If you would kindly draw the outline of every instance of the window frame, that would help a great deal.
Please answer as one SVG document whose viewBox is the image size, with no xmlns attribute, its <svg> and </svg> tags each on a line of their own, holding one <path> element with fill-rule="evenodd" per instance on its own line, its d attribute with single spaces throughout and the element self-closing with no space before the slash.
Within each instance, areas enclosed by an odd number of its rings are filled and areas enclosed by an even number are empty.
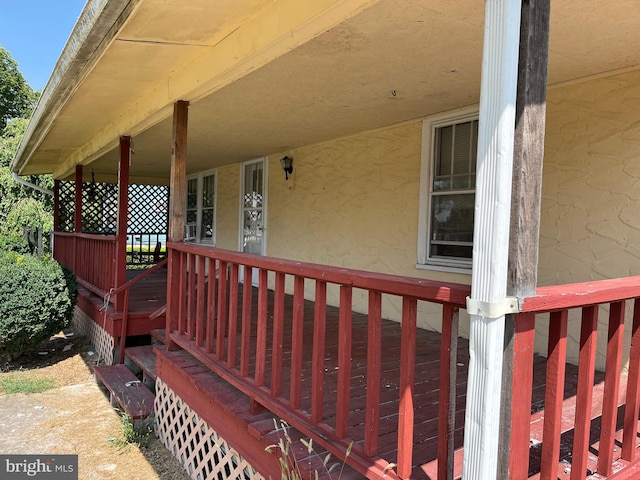
<svg viewBox="0 0 640 480">
<path fill-rule="evenodd" d="M 185 218 L 188 210 L 188 183 L 192 180 L 196 179 L 196 192 L 197 197 L 196 206 L 196 234 L 195 238 L 188 238 L 186 231 L 190 224 L 185 220 L 185 231 L 183 236 L 185 242 L 216 246 L 217 222 L 218 177 L 217 169 L 206 170 L 186 177 Z M 206 209 L 213 209 L 213 231 L 211 240 L 204 240 L 200 238 L 200 234 L 202 226 L 203 199 L 204 189 L 204 178 L 213 176 L 213 207 L 206 207 Z"/>
<path fill-rule="evenodd" d="M 418 244 L 416 268 L 467 274 L 471 274 L 472 264 L 472 258 L 466 259 L 452 257 L 434 257 L 430 256 L 431 236 L 431 220 L 434 194 L 433 181 L 435 175 L 436 135 L 436 129 L 479 120 L 479 111 L 475 108 L 432 117 L 423 120 L 422 125 L 421 160 L 419 204 Z M 476 189 L 474 188 L 465 192 L 475 193 Z M 447 194 L 446 192 L 440 191 L 437 195 Z M 455 193 L 461 190 L 450 190 Z"/>
</svg>

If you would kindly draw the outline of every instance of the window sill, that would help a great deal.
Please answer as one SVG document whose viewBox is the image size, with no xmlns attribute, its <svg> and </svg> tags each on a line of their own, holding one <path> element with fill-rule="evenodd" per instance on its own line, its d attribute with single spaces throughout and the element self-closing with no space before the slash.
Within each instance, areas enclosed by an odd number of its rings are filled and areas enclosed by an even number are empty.
<svg viewBox="0 0 640 480">
<path fill-rule="evenodd" d="M 427 270 L 443 272 L 450 273 L 456 273 L 460 274 L 471 275 L 472 271 L 471 267 L 452 266 L 429 264 L 416 264 L 415 268 L 419 270 Z"/>
</svg>

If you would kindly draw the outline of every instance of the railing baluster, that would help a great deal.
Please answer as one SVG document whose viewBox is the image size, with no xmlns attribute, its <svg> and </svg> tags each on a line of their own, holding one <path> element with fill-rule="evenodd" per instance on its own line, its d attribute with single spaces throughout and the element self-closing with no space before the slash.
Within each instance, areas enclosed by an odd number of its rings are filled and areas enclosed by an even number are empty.
<svg viewBox="0 0 640 480">
<path fill-rule="evenodd" d="M 380 292 L 369 291 L 368 314 L 368 332 L 367 355 L 367 391 L 365 411 L 365 432 L 364 449 L 365 455 L 372 456 L 376 456 L 378 448 L 381 375 L 382 329 L 381 315 L 382 305 L 382 296 Z"/>
<path fill-rule="evenodd" d="M 178 302 L 178 335 L 184 335 L 186 331 L 186 312 L 187 290 L 187 279 L 188 275 L 187 268 L 187 259 L 189 254 L 183 252 L 180 256 L 180 272 L 178 290 L 179 301 Z"/>
<path fill-rule="evenodd" d="M 213 258 L 208 258 L 208 267 L 207 304 L 206 323 L 207 327 L 206 332 L 206 340 L 205 351 L 208 353 L 212 353 L 214 349 L 216 328 L 216 260 Z"/>
<path fill-rule="evenodd" d="M 324 385 L 324 367 L 326 328 L 326 282 L 316 281 L 314 313 L 314 327 L 312 369 L 312 387 L 311 410 L 311 421 L 314 423 L 320 423 L 323 419 Z"/>
<path fill-rule="evenodd" d="M 454 463 L 454 434 L 455 428 L 457 356 L 459 317 L 459 310 L 449 305 L 443 305 L 442 318 L 442 340 L 440 362 L 439 407 L 438 432 L 438 480 L 452 480 Z"/>
<path fill-rule="evenodd" d="M 230 271 L 229 280 L 230 284 L 229 291 L 229 314 L 228 343 L 227 364 L 228 362 L 229 367 L 235 367 L 236 363 L 237 341 L 238 306 L 238 291 L 239 287 L 238 283 L 239 273 L 239 269 L 238 264 L 233 263 L 230 267 Z"/>
<path fill-rule="evenodd" d="M 336 417 L 336 434 L 339 439 L 345 438 L 348 434 L 350 401 L 351 371 L 352 329 L 352 287 L 341 285 L 340 292 L 338 354 L 338 377 L 337 394 Z"/>
<path fill-rule="evenodd" d="M 622 455 L 623 459 L 630 462 L 634 461 L 636 454 L 636 446 L 638 430 L 638 420 L 640 412 L 640 298 L 636 298 L 634 302 L 632 333 L 630 352 L 628 380 L 624 424 Z"/>
<path fill-rule="evenodd" d="M 606 358 L 605 378 L 601 433 L 597 472 L 602 475 L 607 476 L 612 475 L 612 468 L 618 408 L 618 396 L 620 384 L 620 377 L 624 329 L 624 321 L 625 301 L 610 303 L 610 308 L 607 351 Z"/>
<path fill-rule="evenodd" d="M 196 293 L 197 276 L 196 267 L 196 255 L 189 254 L 189 259 L 188 287 L 187 296 L 188 299 L 187 304 L 187 336 L 190 341 L 195 337 L 195 327 Z"/>
<path fill-rule="evenodd" d="M 548 355 L 546 369 L 545 412 L 544 417 L 541 474 L 541 480 L 556 480 L 558 476 L 564 392 L 567 337 L 568 309 L 551 313 L 550 317 L 548 347 Z"/>
<path fill-rule="evenodd" d="M 203 346 L 205 331 L 205 321 L 204 316 L 206 296 L 205 287 L 205 276 L 206 278 L 205 265 L 206 265 L 204 256 L 198 256 L 197 263 L 197 292 L 195 336 L 196 346 L 200 347 Z"/>
<path fill-rule="evenodd" d="M 241 357 L 240 372 L 241 376 L 247 377 L 249 375 L 250 363 L 251 331 L 252 309 L 252 267 L 248 265 L 244 265 L 244 272 L 243 298 L 242 317 L 241 350 Z"/>
<path fill-rule="evenodd" d="M 292 349 L 291 358 L 290 405 L 292 409 L 300 409 L 301 389 L 302 365 L 303 341 L 304 305 L 304 277 L 296 276 L 294 280 L 293 314 L 292 331 Z"/>
<path fill-rule="evenodd" d="M 400 389 L 400 396 L 398 426 L 398 450 L 397 473 L 399 477 L 405 479 L 410 477 L 412 468 L 413 445 L 414 409 L 413 405 L 416 349 L 416 335 L 417 299 L 410 297 L 404 297 L 402 309 L 401 340 Z"/>
<path fill-rule="evenodd" d="M 218 308 L 217 317 L 216 342 L 216 357 L 219 362 L 224 358 L 224 345 L 226 328 L 227 302 L 227 262 L 223 261 L 219 261 L 218 280 L 218 300 L 217 304 Z"/>
<path fill-rule="evenodd" d="M 182 253 L 172 249 L 168 252 L 169 258 L 167 272 L 167 301 L 165 343 L 169 346 L 171 343 L 169 339 L 171 335 L 174 331 L 179 330 L 179 289 L 181 273 L 180 260 Z"/>
<path fill-rule="evenodd" d="M 283 273 L 277 272 L 276 275 L 274 295 L 274 321 L 273 332 L 272 355 L 272 364 L 271 393 L 276 398 L 281 396 L 282 392 L 282 370 L 283 348 L 284 321 L 285 277 Z"/>
<path fill-rule="evenodd" d="M 264 269 L 259 269 L 258 294 L 258 320 L 257 329 L 256 352 L 255 382 L 257 387 L 264 385 L 265 379 L 267 332 L 267 325 L 268 275 L 268 270 Z"/>
<path fill-rule="evenodd" d="M 576 400 L 576 410 L 571 475 L 569 480 L 583 480 L 586 471 L 589 449 L 593 386 L 595 370 L 595 364 L 597 345 L 598 306 L 593 306 L 583 307 L 582 314 L 578 376 L 578 382 Z"/>
<path fill-rule="evenodd" d="M 513 360 L 513 371 L 518 373 L 514 377 L 512 388 L 511 416 L 512 420 L 510 442 L 510 457 L 509 461 L 511 474 L 511 478 L 515 480 L 524 480 L 528 478 L 530 437 L 531 405 L 533 378 L 533 362 L 534 356 L 533 352 L 535 333 L 535 315 L 531 313 L 520 313 L 515 316 L 515 330 L 513 342 L 514 355 Z"/>
</svg>

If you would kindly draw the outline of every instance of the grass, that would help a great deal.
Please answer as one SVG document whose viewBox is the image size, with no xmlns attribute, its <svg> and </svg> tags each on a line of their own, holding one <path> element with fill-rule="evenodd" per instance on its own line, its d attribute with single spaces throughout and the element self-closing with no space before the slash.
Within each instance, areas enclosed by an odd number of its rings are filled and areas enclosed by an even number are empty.
<svg viewBox="0 0 640 480">
<path fill-rule="evenodd" d="M 123 412 L 120 417 L 122 438 L 117 438 L 113 439 L 114 444 L 119 448 L 125 448 L 127 445 L 134 444 L 141 448 L 145 447 L 148 445 L 152 431 L 151 426 L 145 422 L 134 422 L 130 415 Z"/>
<path fill-rule="evenodd" d="M 15 374 L 11 375 L 8 375 L 0 379 L 0 391 L 6 394 L 17 394 L 22 393 L 26 394 L 39 393 L 52 389 L 56 387 L 56 383 L 53 378 L 45 377 L 36 378 L 26 375 Z"/>
</svg>

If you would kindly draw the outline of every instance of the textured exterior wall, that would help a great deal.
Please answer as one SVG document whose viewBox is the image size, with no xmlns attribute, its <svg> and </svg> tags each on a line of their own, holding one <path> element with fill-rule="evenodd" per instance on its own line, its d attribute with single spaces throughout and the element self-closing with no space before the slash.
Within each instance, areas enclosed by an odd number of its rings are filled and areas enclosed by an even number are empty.
<svg viewBox="0 0 640 480">
<path fill-rule="evenodd" d="M 553 89 L 549 92 L 541 222 L 539 285 L 549 285 L 621 277 L 640 274 L 640 72 L 632 72 Z M 606 342 L 608 313 L 601 308 L 600 316 L 598 366 L 604 367 L 604 346 Z M 572 361 L 576 361 L 579 336 L 579 321 L 571 321 L 569 334 L 570 338 L 569 351 Z M 546 352 L 546 341 L 542 336 L 536 350 Z M 627 322 L 627 333 L 631 325 Z"/>
<path fill-rule="evenodd" d="M 269 156 L 268 255 L 278 257 L 393 274 L 465 283 L 470 281 L 469 276 L 416 269 L 421 143 L 421 121 L 341 139 L 317 145 Z M 422 327 L 440 329 L 439 306 L 423 306 L 419 320 Z M 285 154 L 294 158 L 294 171 L 290 179 L 286 181 L 278 160 Z M 383 301 L 383 312 L 387 318 L 400 319 L 399 302 Z M 356 310 L 362 310 L 367 298 L 355 290 L 354 305 Z M 329 290 L 329 300 L 337 303 L 337 289 Z M 313 294 L 313 284 L 307 288 L 310 298 Z M 427 311 L 437 315 L 426 315 Z"/>
<path fill-rule="evenodd" d="M 415 269 L 416 259 L 420 176 L 421 120 L 381 130 L 370 132 L 317 145 L 274 154 L 269 157 L 267 254 L 276 257 L 438 280 L 470 283 L 469 275 Z M 549 91 L 548 100 L 540 249 L 539 285 L 548 285 L 586 281 L 640 274 L 640 88 L 640 72 L 632 72 L 554 88 Z M 218 169 L 218 246 L 236 250 L 238 243 L 238 210 L 239 166 Z M 439 307 L 422 307 L 419 318 L 420 326 L 439 330 Z M 577 361 L 580 322 L 574 319 L 569 328 L 569 359 Z M 604 368 L 607 312 L 602 309 L 598 366 Z M 289 181 L 285 179 L 278 160 L 286 154 L 294 158 L 294 171 Z M 546 353 L 547 324 L 542 320 L 538 325 L 537 352 Z M 399 304 L 385 300 L 383 313 L 388 318 L 399 319 Z M 363 309 L 367 298 L 354 292 L 355 309 Z M 466 314 L 462 312 L 461 334 L 467 336 Z M 336 303 L 335 290 L 328 297 Z M 314 285 L 308 285 L 309 298 Z"/>
<path fill-rule="evenodd" d="M 233 250 L 238 250 L 239 212 L 239 191 L 240 169 L 239 165 L 235 164 L 217 169 L 218 178 L 217 183 L 217 196 L 216 247 Z"/>
</svg>

